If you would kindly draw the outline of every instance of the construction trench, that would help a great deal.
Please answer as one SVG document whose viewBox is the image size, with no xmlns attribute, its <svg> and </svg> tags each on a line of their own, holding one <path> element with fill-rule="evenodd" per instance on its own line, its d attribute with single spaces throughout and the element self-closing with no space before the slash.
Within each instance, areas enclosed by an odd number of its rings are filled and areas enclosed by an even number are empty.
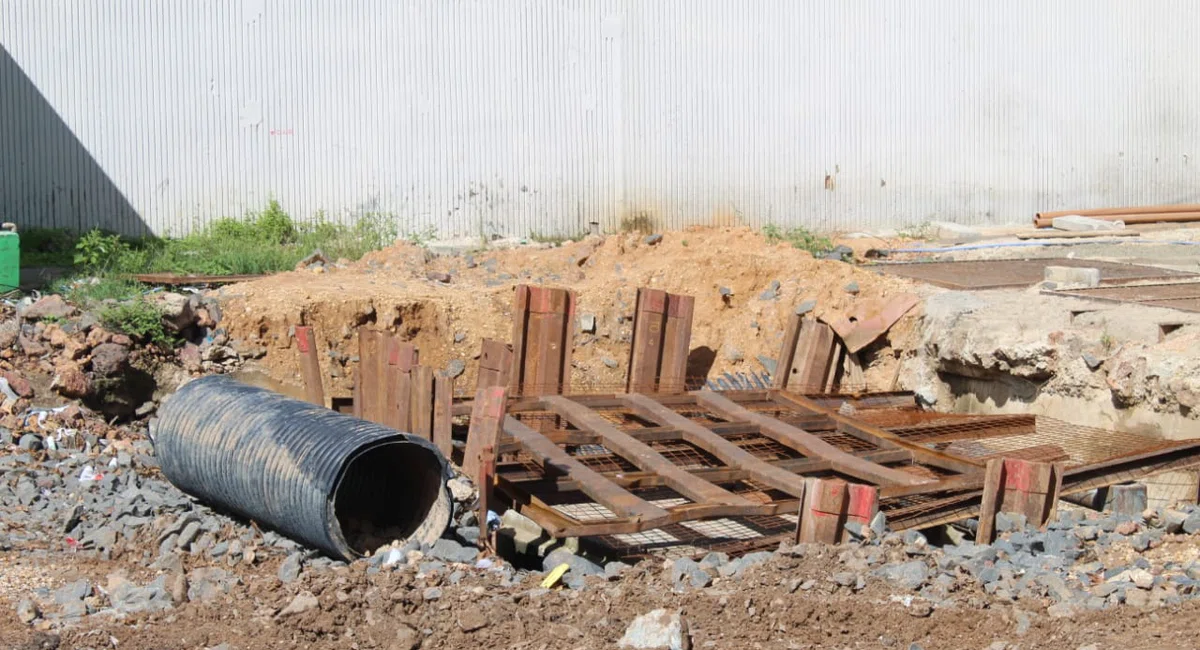
<svg viewBox="0 0 1200 650">
<path fill-rule="evenodd" d="M 1069 400 L 1097 401 L 1074 385 L 1023 402 L 1012 395 L 1032 382 L 1077 381 L 1089 355 L 1101 356 L 1115 404 L 1130 350 L 1073 340 L 1091 336 L 1094 315 L 1156 308 L 1143 355 L 1174 355 L 1200 322 L 1187 315 L 1197 275 L 1185 269 L 1048 257 L 911 263 L 887 258 L 857 267 L 834 261 L 815 263 L 812 274 L 847 273 L 814 290 L 803 275 L 771 283 L 769 269 L 689 294 L 686 282 L 642 278 L 615 302 L 622 316 L 613 318 L 593 301 L 597 289 L 551 281 L 491 287 L 473 299 L 504 314 L 484 321 L 464 308 L 448 326 L 435 303 L 374 301 L 370 311 L 349 312 L 326 300 L 351 279 L 303 270 L 220 290 L 227 332 L 265 350 L 259 366 L 296 382 L 266 382 L 241 369 L 187 380 L 164 398 L 148 431 L 153 447 L 112 443 L 84 468 L 61 444 L 29 462 L 58 463 L 63 488 L 83 493 L 84 515 L 54 523 L 67 540 L 39 537 L 33 512 L 60 507 L 46 475 L 4 464 L 17 519 L 6 529 L 12 542 L 96 560 L 86 571 L 62 572 L 13 552 L 13 574 L 51 586 L 11 602 L 22 630 L 86 645 L 86 634 L 104 629 L 127 647 L 154 647 L 160 629 L 185 633 L 187 647 L 269 647 L 281 640 L 324 647 L 443 647 L 537 639 L 523 647 L 822 647 L 849 633 L 870 647 L 914 643 L 924 647 L 1085 646 L 1101 627 L 1130 648 L 1150 616 L 1188 616 L 1200 591 L 1197 549 L 1200 448 L 1183 384 L 1176 407 L 1142 397 L 1172 430 L 1156 435 L 1104 425 L 1109 403 L 1084 411 Z M 1063 311 L 1011 336 L 1019 353 L 1028 339 L 1050 339 L 1057 368 L 995 345 L 979 324 L 1047 306 Z M 265 316 L 248 308 L 275 284 L 298 299 L 286 317 Z M 713 319 L 746 319 L 755 342 L 732 355 Z M 445 291 L 441 271 L 462 257 L 420 263 L 406 281 Z M 607 260 L 612 241 L 546 251 L 576 268 L 587 255 Z M 1086 274 L 1100 272 L 1096 286 L 1045 282 L 1052 273 Z M 396 276 L 367 260 L 362 273 L 383 285 Z M 456 368 L 443 352 L 469 346 L 468 362 Z M 985 413 L 987 391 L 1012 391 Z M 1162 632 L 1167 645 L 1187 647 L 1183 636 Z M 1039 403 L 1067 404 L 1048 416 Z M 1164 377 L 1148 391 L 1176 386 Z M 1124 334 L 1114 319 L 1103 333 Z"/>
<path fill-rule="evenodd" d="M 428 439 L 455 462 L 480 490 L 480 522 L 510 508 L 531 519 L 553 538 L 573 538 L 609 558 L 656 554 L 700 556 L 715 551 L 736 556 L 789 543 L 847 541 L 846 524 L 868 525 L 881 512 L 892 531 L 954 526 L 979 543 L 993 542 L 997 512 L 1018 512 L 1037 528 L 1053 520 L 1059 500 L 1113 488 L 1145 491 L 1135 483 L 1165 472 L 1200 466 L 1200 441 L 1159 441 L 1033 415 L 961 415 L 922 410 L 912 392 L 863 392 L 858 352 L 883 334 L 919 301 L 909 293 L 861 305 L 829 324 L 806 313 L 792 313 L 770 386 L 760 390 L 711 390 L 707 378 L 687 376 L 694 297 L 646 288 L 637 291 L 625 392 L 579 394 L 569 390 L 578 299 L 568 290 L 519 284 L 514 295 L 512 343 L 483 340 L 474 397 L 456 398 L 449 380 L 418 364 L 419 351 L 385 332 L 358 329 L 359 367 L 347 412 Z M 1037 278 L 1048 263 L 992 263 L 1003 279 L 989 280 L 983 263 L 965 263 L 971 270 L 954 270 L 955 263 L 889 268 L 888 272 L 966 279 L 987 288 L 1026 281 L 1029 267 Z M 295 329 L 306 397 L 324 406 L 319 356 L 310 327 Z M 1183 277 L 1189 274 L 1110 264 L 1103 270 L 1118 279 Z"/>
</svg>

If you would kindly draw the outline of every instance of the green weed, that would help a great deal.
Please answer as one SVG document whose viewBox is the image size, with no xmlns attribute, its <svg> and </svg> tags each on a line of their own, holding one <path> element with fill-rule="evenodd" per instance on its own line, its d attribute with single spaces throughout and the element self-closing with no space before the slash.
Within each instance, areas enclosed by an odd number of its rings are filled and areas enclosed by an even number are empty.
<svg viewBox="0 0 1200 650">
<path fill-rule="evenodd" d="M 331 259 L 357 259 L 369 252 L 391 245 L 397 238 L 395 219 L 388 215 L 369 214 L 359 217 L 353 225 L 336 224 L 325 220 L 322 215 L 312 223 L 296 223 L 277 201 L 271 200 L 263 211 L 250 213 L 243 218 L 221 218 L 182 238 L 148 238 L 124 240 L 115 235 L 92 230 L 77 240 L 73 260 L 76 266 L 90 275 L 99 276 L 165 272 L 169 273 L 211 275 L 238 274 L 259 274 L 290 270 L 303 258 L 319 248 Z M 420 237 L 432 237 L 436 229 L 421 232 Z"/>
<path fill-rule="evenodd" d="M 902 238 L 908 239 L 929 241 L 935 238 L 937 230 L 931 222 L 926 221 L 919 224 L 911 224 L 903 227 L 897 231 L 897 235 Z"/>
<path fill-rule="evenodd" d="M 81 236 L 75 246 L 74 265 L 90 273 L 97 274 L 106 271 L 111 264 L 119 262 L 125 252 L 129 249 L 129 245 L 116 234 L 107 234 L 98 229 L 94 229 Z"/>
<path fill-rule="evenodd" d="M 421 230 L 412 232 L 406 235 L 405 239 L 414 245 L 419 246 L 424 246 L 435 239 L 437 235 L 437 230 L 436 226 L 431 225 Z"/>
<path fill-rule="evenodd" d="M 815 256 L 828 252 L 833 248 L 832 242 L 826 237 L 813 232 L 800 226 L 785 230 L 774 224 L 767 224 L 762 231 L 765 238 L 771 243 L 788 242 L 798 249 L 804 250 Z"/>
<path fill-rule="evenodd" d="M 647 212 L 637 212 L 621 218 L 619 230 L 623 233 L 653 234 L 655 229 L 653 218 Z"/>
<path fill-rule="evenodd" d="M 175 337 L 168 333 L 162 322 L 162 313 L 156 306 L 143 298 L 136 298 L 105 307 L 99 313 L 100 320 L 108 329 L 125 334 L 135 339 L 152 343 L 168 349 L 175 343 Z"/>
<path fill-rule="evenodd" d="M 97 277 L 96 276 L 60 280 L 50 289 L 55 293 L 62 295 L 70 302 L 85 308 L 92 308 L 107 302 L 130 300 L 140 297 L 143 292 L 143 286 L 137 283 L 120 277 Z"/>
</svg>

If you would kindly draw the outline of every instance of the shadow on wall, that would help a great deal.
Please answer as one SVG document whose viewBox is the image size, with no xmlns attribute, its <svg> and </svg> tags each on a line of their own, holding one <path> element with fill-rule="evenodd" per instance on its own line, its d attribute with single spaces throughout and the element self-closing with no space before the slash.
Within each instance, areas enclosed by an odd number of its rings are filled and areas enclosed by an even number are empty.
<svg viewBox="0 0 1200 650">
<path fill-rule="evenodd" d="M 84 231 L 98 227 L 128 235 L 146 235 L 150 230 L 125 197 L 4 47 L 0 44 L 0 220 L 17 223 L 18 230 L 36 227 L 69 228 Z M 76 71 L 63 70 L 62 74 L 69 75 Z"/>
</svg>

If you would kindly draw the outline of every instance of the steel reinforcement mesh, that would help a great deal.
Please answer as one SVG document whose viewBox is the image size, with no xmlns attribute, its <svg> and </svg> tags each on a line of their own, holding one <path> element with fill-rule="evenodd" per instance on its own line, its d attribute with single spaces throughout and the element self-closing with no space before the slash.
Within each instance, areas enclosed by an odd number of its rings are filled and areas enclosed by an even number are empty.
<svg viewBox="0 0 1200 650">
<path fill-rule="evenodd" d="M 942 437 L 943 442 L 927 443 L 929 447 L 955 455 L 971 458 L 981 458 L 1018 453 L 1025 449 L 1058 447 L 1067 457 L 1065 461 L 1068 467 L 1099 462 L 1103 460 L 1161 448 L 1170 443 L 1158 438 L 1143 435 L 1072 424 L 1056 419 L 1038 415 L 1033 430 L 1014 434 L 979 437 L 963 436 L 968 439 L 951 440 Z"/>
<path fill-rule="evenodd" d="M 894 408 L 845 408 L 847 415 L 885 429 L 898 437 L 958 456 L 977 459 L 1001 456 L 1063 461 L 1070 467 L 1168 447 L 1173 443 L 1146 436 L 1072 424 L 1042 416 L 949 414 Z M 774 516 L 736 517 L 684 522 L 638 533 L 587 537 L 587 541 L 617 555 L 664 554 L 671 556 L 691 556 L 714 550 L 734 554 L 769 548 L 793 537 L 797 518 L 793 513 Z M 977 515 L 978 490 L 960 490 L 883 499 L 879 506 L 897 529 L 917 528 Z M 764 399 L 737 400 L 742 407 L 803 429 L 850 453 L 878 451 L 876 445 L 836 431 L 836 423 L 826 416 Z M 566 517 L 581 523 L 615 519 L 612 513 L 578 491 L 558 492 L 552 487 L 534 494 Z M 691 471 L 726 468 L 718 458 L 680 439 L 652 439 L 646 443 L 674 464 Z M 748 426 L 746 431 L 722 431 L 722 437 L 767 462 L 803 459 L 803 455 Z M 566 451 L 584 465 L 610 475 L 639 472 L 637 467 L 605 447 L 596 436 L 597 444 L 565 444 Z M 607 421 L 626 432 L 661 436 L 662 427 L 618 406 L 600 406 L 592 409 Z M 1151 496 L 1153 502 L 1195 498 L 1198 486 L 1193 472 L 1170 473 Z M 527 425 L 547 435 L 588 436 L 570 426 L 564 418 L 545 410 L 513 414 Z M 523 452 L 506 458 L 499 472 L 516 485 L 543 477 L 540 465 Z M 724 488 L 759 503 L 786 502 L 792 497 L 744 480 L 718 483 Z M 666 487 L 631 488 L 631 492 L 667 510 L 692 503 Z M 699 405 L 669 406 L 675 412 L 704 426 L 729 425 L 728 419 Z M 875 397 L 822 396 L 821 406 L 835 409 L 837 404 L 896 404 L 897 396 Z M 949 472 L 904 461 L 887 465 L 930 480 L 945 479 Z M 836 476 L 831 472 L 815 472 L 804 476 Z"/>
</svg>

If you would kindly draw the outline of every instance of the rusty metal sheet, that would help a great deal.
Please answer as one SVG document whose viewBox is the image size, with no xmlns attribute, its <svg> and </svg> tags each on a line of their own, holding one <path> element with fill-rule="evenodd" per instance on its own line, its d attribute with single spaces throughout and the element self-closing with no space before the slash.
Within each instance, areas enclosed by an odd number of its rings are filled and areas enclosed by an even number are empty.
<svg viewBox="0 0 1200 650">
<path fill-rule="evenodd" d="M 1059 295 L 1121 303 L 1131 303 L 1175 309 L 1182 311 L 1200 312 L 1200 281 L 1166 284 L 1145 284 L 1133 286 L 1107 287 L 1046 292 L 1050 295 Z"/>
<path fill-rule="evenodd" d="M 133 279 L 145 284 L 176 286 L 187 285 L 216 285 L 243 282 L 265 277 L 265 274 L 219 275 L 184 275 L 168 273 L 135 274 Z"/>
<path fill-rule="evenodd" d="M 869 265 L 865 268 L 893 275 L 910 278 L 945 288 L 962 290 L 1028 287 L 1043 281 L 1045 266 L 1061 266 L 1099 269 L 1102 284 L 1143 280 L 1198 277 L 1195 273 L 1138 265 L 1092 260 L 1061 258 L 1040 259 L 980 260 L 949 262 L 924 262 L 877 264 Z"/>
<path fill-rule="evenodd" d="M 877 339 L 886 332 L 905 314 L 920 302 L 919 296 L 909 293 L 904 293 L 885 299 L 868 300 L 857 303 L 845 315 L 827 321 L 842 340 L 849 353 L 856 353 Z"/>
</svg>

